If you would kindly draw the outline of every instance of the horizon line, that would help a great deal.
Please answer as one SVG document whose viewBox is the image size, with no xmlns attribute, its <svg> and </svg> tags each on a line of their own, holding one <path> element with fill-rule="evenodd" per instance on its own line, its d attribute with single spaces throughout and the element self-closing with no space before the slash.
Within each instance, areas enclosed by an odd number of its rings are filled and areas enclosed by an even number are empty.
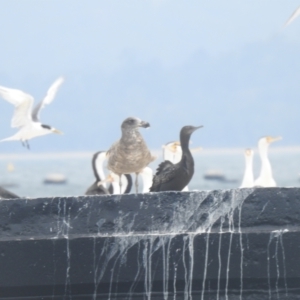
<svg viewBox="0 0 300 300">
<path fill-rule="evenodd" d="M 70 158 L 85 158 L 89 157 L 91 158 L 93 154 L 98 151 L 62 151 L 60 152 L 45 152 L 23 153 L 4 153 L 0 154 L 0 160 L 13 159 L 41 159 Z M 203 148 L 194 153 L 193 152 L 194 156 L 204 154 L 206 155 L 211 154 L 234 154 L 243 153 L 246 148 L 236 147 L 231 148 Z M 287 146 L 283 147 L 271 147 L 268 151 L 272 153 L 283 152 L 300 152 L 300 146 Z M 159 156 L 162 154 L 162 149 L 150 149 L 151 152 Z M 257 150 L 257 147 L 251 149 Z"/>
</svg>

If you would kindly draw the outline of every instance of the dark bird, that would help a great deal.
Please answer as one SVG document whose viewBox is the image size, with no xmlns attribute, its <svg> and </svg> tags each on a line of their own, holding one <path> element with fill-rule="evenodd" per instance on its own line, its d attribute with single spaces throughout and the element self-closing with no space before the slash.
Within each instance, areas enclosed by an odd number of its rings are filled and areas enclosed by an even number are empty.
<svg viewBox="0 0 300 300">
<path fill-rule="evenodd" d="M 116 175 L 110 175 L 105 179 L 105 174 L 103 168 L 103 164 L 107 158 L 106 151 L 99 151 L 93 155 L 92 162 L 92 167 L 95 178 L 95 182 L 89 187 L 85 193 L 85 195 L 93 195 L 116 194 L 120 194 L 119 186 L 115 184 L 114 180 Z M 132 178 L 130 174 L 125 174 L 127 175 L 122 175 L 122 189 L 123 187 L 122 193 L 130 193 L 132 186 Z M 110 185 L 107 190 L 106 182 L 110 182 Z"/>
<path fill-rule="evenodd" d="M 106 152 L 104 151 L 99 151 L 93 155 L 92 162 L 92 167 L 93 171 L 96 181 L 89 187 L 85 193 L 85 195 L 99 195 L 110 194 L 110 193 L 107 189 L 104 183 L 98 186 L 98 184 L 103 178 L 104 180 L 103 164 L 106 158 Z"/>
<path fill-rule="evenodd" d="M 0 188 L 0 199 L 13 199 L 20 198 L 20 197 L 9 191 L 1 187 Z"/>
<path fill-rule="evenodd" d="M 122 135 L 120 140 L 114 143 L 108 151 L 108 169 L 121 177 L 122 174 L 136 173 L 136 178 L 135 182 L 136 194 L 138 191 L 138 174 L 151 162 L 155 159 L 151 154 L 142 136 L 139 131 L 139 127 L 148 128 L 150 124 L 139 119 L 133 117 L 129 117 L 123 121 L 122 126 L 121 124 Z M 120 187 L 121 185 L 121 179 L 120 182 Z"/>
<path fill-rule="evenodd" d="M 182 155 L 181 159 L 178 163 L 174 164 L 167 160 L 161 163 L 158 167 L 155 175 L 153 179 L 153 183 L 151 189 L 150 187 L 150 192 L 169 191 L 181 191 L 184 187 L 188 185 L 194 173 L 194 161 L 189 148 L 189 142 L 191 134 L 196 130 L 204 126 L 193 127 L 195 126 L 184 126 L 180 132 L 180 142 L 182 150 Z"/>
</svg>

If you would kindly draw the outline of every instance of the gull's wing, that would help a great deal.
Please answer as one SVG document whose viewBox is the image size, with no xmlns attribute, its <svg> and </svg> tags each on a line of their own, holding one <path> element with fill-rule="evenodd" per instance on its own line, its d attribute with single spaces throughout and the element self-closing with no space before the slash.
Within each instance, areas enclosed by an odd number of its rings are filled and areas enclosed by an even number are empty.
<svg viewBox="0 0 300 300">
<path fill-rule="evenodd" d="M 63 83 L 64 79 L 63 77 L 59 77 L 51 86 L 48 90 L 46 95 L 44 99 L 37 104 L 32 112 L 32 119 L 35 121 L 39 121 L 39 114 L 40 112 L 44 107 L 52 102 L 56 94 L 58 89 L 62 83 Z"/>
<path fill-rule="evenodd" d="M 15 109 L 13 117 L 11 121 L 11 125 L 13 128 L 16 127 L 21 127 L 27 124 L 32 121 L 31 117 L 31 113 L 33 102 L 34 100 L 32 96 L 21 91 L 16 89 L 12 89 L 1 86 L 0 87 L 0 96 L 5 100 L 9 102 L 14 105 Z"/>
<path fill-rule="evenodd" d="M 293 13 L 289 19 L 287 21 L 284 26 L 285 27 L 286 27 L 292 23 L 300 14 L 300 7 L 298 7 Z"/>
</svg>

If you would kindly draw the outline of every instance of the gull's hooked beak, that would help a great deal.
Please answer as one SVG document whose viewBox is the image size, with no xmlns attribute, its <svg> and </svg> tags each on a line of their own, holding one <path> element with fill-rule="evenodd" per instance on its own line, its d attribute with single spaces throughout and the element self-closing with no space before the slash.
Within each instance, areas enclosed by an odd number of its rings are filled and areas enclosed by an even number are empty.
<svg viewBox="0 0 300 300">
<path fill-rule="evenodd" d="M 277 141 L 281 140 L 283 138 L 281 136 L 275 137 L 268 136 L 266 139 L 267 139 L 267 141 L 269 144 L 274 142 Z"/>
<path fill-rule="evenodd" d="M 104 184 L 102 183 L 110 182 L 111 184 L 114 180 L 114 178 L 109 174 L 105 179 L 98 182 L 97 185 L 98 186 L 100 186 Z"/>
<path fill-rule="evenodd" d="M 139 127 L 147 128 L 151 126 L 150 125 L 148 122 L 142 121 L 141 120 Z"/>
<path fill-rule="evenodd" d="M 52 132 L 58 134 L 62 135 L 64 133 L 56 129 L 53 129 Z"/>
</svg>

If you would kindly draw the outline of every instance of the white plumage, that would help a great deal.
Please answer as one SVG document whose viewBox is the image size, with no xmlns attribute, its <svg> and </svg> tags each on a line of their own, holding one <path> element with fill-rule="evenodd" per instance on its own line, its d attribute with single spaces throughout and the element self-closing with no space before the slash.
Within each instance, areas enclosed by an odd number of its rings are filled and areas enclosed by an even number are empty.
<svg viewBox="0 0 300 300">
<path fill-rule="evenodd" d="M 143 193 L 148 193 L 152 185 L 153 177 L 153 170 L 149 167 L 145 167 L 140 173 L 141 176 L 143 181 Z"/>
<path fill-rule="evenodd" d="M 254 186 L 253 166 L 253 153 L 254 153 L 252 149 L 246 149 L 244 153 L 245 159 L 245 170 L 242 183 L 240 187 L 241 188 L 250 188 Z"/>
<path fill-rule="evenodd" d="M 300 14 L 300 7 L 298 7 L 293 13 L 287 21 L 284 26 L 285 27 L 286 27 L 292 23 Z"/>
<path fill-rule="evenodd" d="M 271 143 L 277 141 L 281 139 L 281 137 L 272 137 L 268 136 L 260 139 L 258 143 L 258 147 L 261 160 L 261 169 L 259 177 L 255 180 L 254 184 L 255 186 L 268 187 L 275 187 L 276 183 L 273 177 L 271 164 L 270 163 L 268 156 L 268 148 Z"/>
<path fill-rule="evenodd" d="M 52 102 L 56 94 L 58 89 L 64 80 L 61 76 L 54 82 L 48 90 L 46 95 L 44 99 L 36 105 L 33 110 L 33 105 L 34 99 L 31 95 L 27 94 L 20 90 L 0 86 L 0 96 L 5 100 L 14 105 L 15 109 L 11 122 L 11 127 L 20 129 L 16 134 L 0 141 L 6 141 L 19 140 L 28 145 L 28 140 L 33 138 L 51 133 L 62 133 L 51 126 L 42 124 L 39 119 L 40 112 L 44 107 Z"/>
</svg>

